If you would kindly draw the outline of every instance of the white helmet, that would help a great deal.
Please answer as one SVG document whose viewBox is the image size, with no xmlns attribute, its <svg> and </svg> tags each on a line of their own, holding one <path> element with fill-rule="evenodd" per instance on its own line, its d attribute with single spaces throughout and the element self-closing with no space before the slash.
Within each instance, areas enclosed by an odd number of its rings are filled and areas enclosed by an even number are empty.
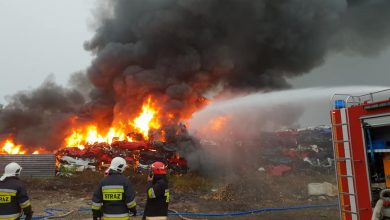
<svg viewBox="0 0 390 220">
<path fill-rule="evenodd" d="M 115 157 L 111 162 L 109 169 L 114 170 L 112 171 L 117 171 L 121 173 L 126 169 L 127 165 L 126 160 L 124 158 L 120 157 Z"/>
<path fill-rule="evenodd" d="M 14 162 L 10 163 L 5 167 L 3 176 L 0 179 L 0 181 L 3 181 L 5 178 L 15 176 L 19 176 L 21 172 L 22 168 L 20 165 Z"/>
</svg>

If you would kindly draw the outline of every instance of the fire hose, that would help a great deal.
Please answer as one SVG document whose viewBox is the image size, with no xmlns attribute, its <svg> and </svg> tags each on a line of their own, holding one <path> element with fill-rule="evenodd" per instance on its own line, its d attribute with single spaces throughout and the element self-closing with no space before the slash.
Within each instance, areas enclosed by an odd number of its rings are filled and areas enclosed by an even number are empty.
<svg viewBox="0 0 390 220">
<path fill-rule="evenodd" d="M 218 217 L 237 216 L 253 214 L 265 212 L 273 212 L 293 210 L 309 209 L 313 209 L 338 207 L 338 204 L 325 204 L 323 205 L 302 205 L 285 207 L 273 208 L 264 208 L 253 210 L 243 211 L 237 212 L 215 213 L 204 213 L 182 212 L 173 212 L 171 211 L 167 214 L 170 216 L 181 216 L 204 217 Z M 45 208 L 44 212 L 48 215 L 33 216 L 33 219 L 42 219 L 61 218 L 67 216 L 75 211 L 69 211 L 62 209 Z M 77 212 L 84 212 L 91 211 L 91 208 L 80 208 Z M 56 213 L 62 213 L 62 216 L 55 216 Z M 21 220 L 25 219 L 22 216 Z M 140 211 L 140 216 L 142 213 Z"/>
</svg>

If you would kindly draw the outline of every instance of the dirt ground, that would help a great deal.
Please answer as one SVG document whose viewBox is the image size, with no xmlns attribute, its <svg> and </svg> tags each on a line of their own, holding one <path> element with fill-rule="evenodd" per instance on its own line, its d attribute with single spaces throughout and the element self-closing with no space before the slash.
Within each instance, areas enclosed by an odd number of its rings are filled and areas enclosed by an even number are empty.
<svg viewBox="0 0 390 220">
<path fill-rule="evenodd" d="M 171 194 L 170 209 L 180 212 L 209 213 L 220 213 L 244 211 L 266 208 L 273 208 L 305 205 L 328 204 L 337 204 L 337 198 L 324 196 L 314 197 L 309 197 L 307 193 L 307 184 L 311 182 L 329 182 L 334 183 L 334 174 L 322 171 L 308 170 L 300 172 L 289 173 L 280 177 L 272 177 L 260 172 L 256 172 L 250 175 L 244 174 L 240 176 L 225 178 L 208 178 L 195 174 L 190 174 L 169 177 Z M 90 207 L 92 194 L 103 174 L 98 172 L 85 172 L 69 177 L 57 177 L 50 179 L 25 179 L 32 202 L 35 216 L 47 215 L 48 208 L 65 210 L 63 212 L 53 212 L 57 217 L 63 215 L 67 216 L 58 219 L 91 219 Z M 276 220 L 285 219 L 294 220 L 317 219 L 330 220 L 338 219 L 338 208 L 334 206 L 330 208 L 322 208 L 266 212 L 242 216 L 224 217 L 207 217 L 198 218 L 190 216 L 183 218 L 173 216 L 168 219 L 257 219 Z M 128 174 L 136 190 L 136 198 L 139 212 L 143 210 L 146 195 L 144 187 L 147 178 L 143 175 Z M 141 219 L 137 217 L 132 219 Z"/>
</svg>

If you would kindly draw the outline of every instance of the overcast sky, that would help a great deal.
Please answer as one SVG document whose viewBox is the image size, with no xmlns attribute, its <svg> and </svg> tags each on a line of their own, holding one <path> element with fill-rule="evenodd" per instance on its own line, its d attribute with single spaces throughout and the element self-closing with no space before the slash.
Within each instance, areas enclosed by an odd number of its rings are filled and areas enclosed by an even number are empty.
<svg viewBox="0 0 390 220">
<path fill-rule="evenodd" d="M 24 90 L 38 86 L 49 74 L 53 74 L 58 82 L 62 84 L 66 84 L 70 74 L 86 68 L 89 64 L 92 58 L 90 54 L 83 49 L 83 45 L 84 41 L 89 39 L 94 34 L 89 29 L 87 23 L 91 21 L 92 16 L 91 11 L 94 5 L 95 0 L 68 0 L 64 1 L 42 0 L 2 0 L 0 3 L 0 46 L 1 50 L 0 55 L 0 72 L 1 76 L 0 85 L 0 103 L 4 103 L 4 96 L 12 94 L 20 90 Z"/>
<path fill-rule="evenodd" d="M 0 72 L 1 76 L 0 85 L 0 103 L 5 103 L 4 97 L 18 91 L 33 88 L 39 85 L 48 75 L 53 74 L 57 82 L 65 85 L 70 74 L 86 68 L 93 57 L 83 49 L 83 42 L 91 38 L 93 33 L 88 27 L 88 23 L 91 23 L 92 11 L 96 4 L 96 0 L 68 0 L 64 1 L 42 0 L 2 0 L 0 4 L 0 26 L 1 30 L 0 39 Z M 297 88 L 319 86 L 366 85 L 377 85 L 390 86 L 390 49 L 388 49 L 374 57 L 366 57 L 335 54 L 330 55 L 323 65 L 314 70 L 309 74 L 290 80 L 293 86 Z"/>
<path fill-rule="evenodd" d="M 325 63 L 312 71 L 311 73 L 290 80 L 294 87 L 325 86 L 361 85 L 369 85 L 390 86 L 390 49 L 388 48 L 376 55 L 377 56 L 363 57 L 359 55 L 333 54 L 329 55 Z"/>
</svg>

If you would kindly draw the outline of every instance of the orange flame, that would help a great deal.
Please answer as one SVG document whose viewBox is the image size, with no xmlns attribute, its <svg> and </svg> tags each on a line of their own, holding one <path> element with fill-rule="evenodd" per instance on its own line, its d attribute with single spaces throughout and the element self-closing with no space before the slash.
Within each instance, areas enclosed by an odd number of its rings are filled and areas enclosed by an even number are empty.
<svg viewBox="0 0 390 220">
<path fill-rule="evenodd" d="M 127 136 L 127 133 L 133 130 L 137 131 L 143 135 L 144 139 L 148 140 L 148 136 L 150 128 L 156 129 L 160 127 L 159 121 L 157 117 L 158 111 L 152 102 L 151 98 L 149 97 L 146 103 L 144 103 L 142 107 L 142 111 L 136 119 L 132 120 L 128 120 L 127 125 L 120 121 L 116 123 L 105 132 L 102 132 L 96 125 L 92 124 L 82 127 L 76 128 L 71 131 L 69 136 L 65 140 L 65 147 L 77 147 L 81 149 L 85 149 L 85 145 L 92 145 L 96 143 L 106 143 L 110 144 L 115 141 L 121 141 L 126 140 L 131 142 L 133 140 Z"/>
<path fill-rule="evenodd" d="M 84 150 L 84 146 L 88 144 L 93 145 L 91 144 L 100 143 L 106 143 L 110 144 L 115 140 L 124 140 L 127 138 L 125 133 L 120 129 L 115 128 L 111 127 L 107 132 L 105 135 L 100 134 L 96 125 L 90 125 L 85 128 L 86 129 L 81 128 L 73 130 L 71 135 L 67 137 L 65 141 L 67 147 L 77 147 Z"/>
<path fill-rule="evenodd" d="M 142 107 L 142 113 L 131 123 L 135 128 L 136 130 L 142 134 L 147 141 L 148 137 L 149 131 L 151 128 L 156 129 L 157 129 L 161 126 L 156 115 L 158 114 L 158 110 L 154 107 L 153 107 L 151 102 L 151 98 L 149 96 L 147 103 L 144 103 Z"/>
<path fill-rule="evenodd" d="M 7 139 L 4 143 L 1 149 L 0 153 L 7 154 L 24 154 L 27 152 L 23 150 L 22 149 L 22 145 L 16 145 L 13 141 L 12 139 Z"/>
</svg>

